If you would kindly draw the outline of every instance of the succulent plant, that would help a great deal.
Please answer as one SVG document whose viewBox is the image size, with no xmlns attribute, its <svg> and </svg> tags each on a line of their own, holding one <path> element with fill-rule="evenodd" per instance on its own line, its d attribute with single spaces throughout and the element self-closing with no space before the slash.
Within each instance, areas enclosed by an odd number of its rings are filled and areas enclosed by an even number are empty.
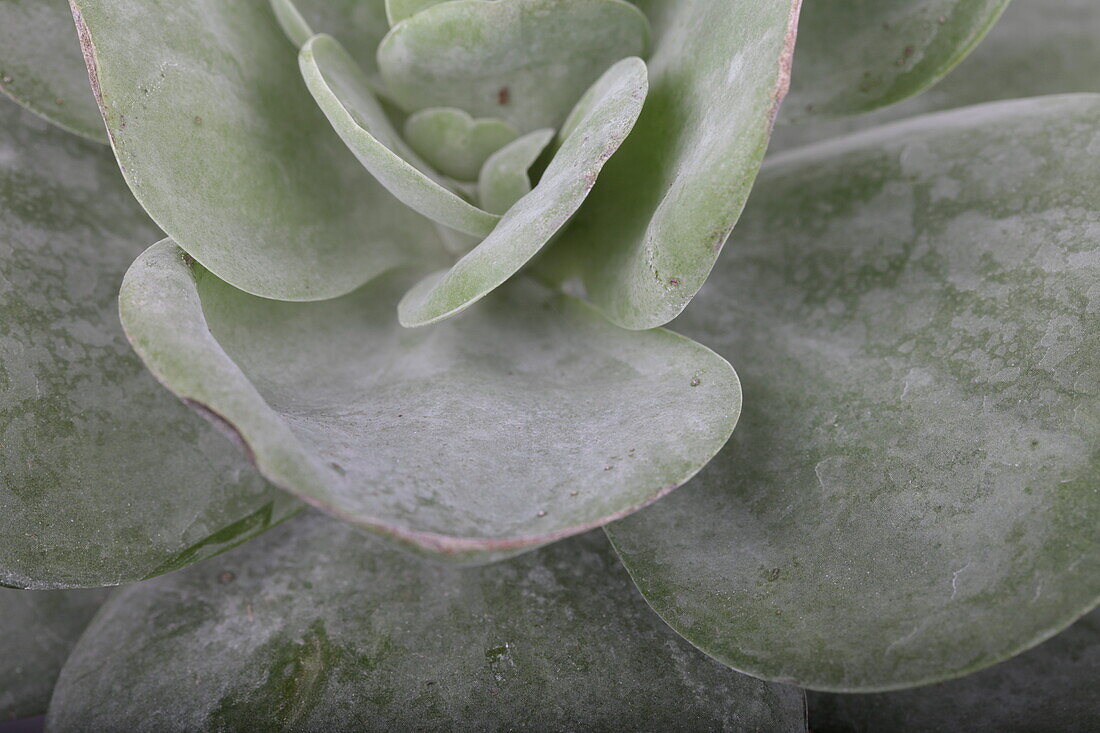
<svg viewBox="0 0 1100 733">
<path fill-rule="evenodd" d="M 17 103 L 0 101 L 0 578 L 0 720 L 44 714 L 52 730 L 645 729 L 806 730 L 807 695 L 813 730 L 1095 728 L 1100 572 L 1100 8 L 1086 0 L 878 0 L 528 0 L 0 0 L 0 88 Z M 1066 635 L 987 671 L 1065 629 Z"/>
</svg>

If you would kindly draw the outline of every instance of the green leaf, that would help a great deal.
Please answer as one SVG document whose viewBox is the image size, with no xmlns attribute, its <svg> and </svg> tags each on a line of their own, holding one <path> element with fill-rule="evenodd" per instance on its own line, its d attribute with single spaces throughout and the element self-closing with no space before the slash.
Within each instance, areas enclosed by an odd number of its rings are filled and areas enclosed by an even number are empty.
<svg viewBox="0 0 1100 733">
<path fill-rule="evenodd" d="M 398 311 L 401 324 L 410 327 L 434 323 L 461 312 L 503 283 L 530 261 L 571 218 L 587 197 L 604 165 L 630 133 L 641 111 L 647 89 L 646 63 L 635 57 L 616 62 L 583 96 L 562 132 L 566 135 L 535 189 L 515 203 L 500 219 L 492 233 L 448 270 L 424 277 L 402 300 Z"/>
<path fill-rule="evenodd" d="M 1100 611 L 1094 611 L 1053 639 L 1005 663 L 962 679 L 918 689 L 868 695 L 842 695 L 815 693 L 810 696 L 811 726 L 814 733 L 873 733 L 879 731 L 902 733 L 923 733 L 929 731 L 953 731 L 959 733 L 1002 733 L 1006 731 L 1058 731 L 1062 733 L 1091 733 L 1100 719 L 1100 699 L 1096 694 L 1096 682 L 1100 677 Z"/>
<path fill-rule="evenodd" d="M 302 83 L 295 59 L 266 2 L 135 0 L 73 0 L 74 7 L 116 156 L 135 195 L 156 222 L 197 260 L 234 286 L 267 297 L 295 300 L 323 299 L 348 292 L 380 273 L 401 264 L 429 259 L 442 251 L 432 224 L 400 205 L 358 165 L 329 126 Z"/>
<path fill-rule="evenodd" d="M 780 125 L 775 131 L 769 153 L 810 143 L 911 116 L 985 102 L 1049 94 L 1077 92 L 1100 92 L 1100 42 L 1100 5 L 1094 0 L 1046 0 L 1042 2 L 1016 2 L 1009 4 L 1003 15 L 973 52 L 949 75 L 929 90 L 910 100 L 855 118 L 816 121 L 812 124 Z"/>
<path fill-rule="evenodd" d="M 62 672 L 46 724 L 53 730 L 488 730 L 672 730 L 805 731 L 803 692 L 738 675 L 693 650 L 658 620 L 638 596 L 604 539 L 596 532 L 503 564 L 473 569 L 442 568 L 421 563 L 321 516 L 310 514 L 218 561 L 120 591 L 97 617 Z"/>
<path fill-rule="evenodd" d="M 105 144 L 107 137 L 89 82 L 71 13 L 65 0 L 3 0 L 0 4 L 0 90 L 29 110 L 68 131 Z"/>
<path fill-rule="evenodd" d="M 56 680 L 62 666 L 83 630 L 108 595 L 106 589 L 54 591 L 23 591 L 0 589 L 0 663 L 0 721 L 20 719 L 44 714 Z"/>
<path fill-rule="evenodd" d="M 544 129 L 528 133 L 500 149 L 487 159 L 481 169 L 478 179 L 478 200 L 482 208 L 493 213 L 504 214 L 520 199 L 532 190 L 528 171 L 554 137 L 553 129 Z"/>
<path fill-rule="evenodd" d="M 324 33 L 335 37 L 359 66 L 376 94 L 383 94 L 383 87 L 378 69 L 376 53 L 379 44 L 389 29 L 385 6 L 382 0 L 271 0 L 272 7 L 285 32 L 295 46 L 301 46 L 317 33 Z"/>
<path fill-rule="evenodd" d="M 135 348 L 156 376 L 185 401 L 217 414 L 238 435 L 261 472 L 275 483 L 345 519 L 425 553 L 481 562 L 543 544 L 603 524 L 658 498 L 693 475 L 726 442 L 739 412 L 740 390 L 733 368 L 709 350 L 670 332 L 629 333 L 607 324 L 589 306 L 522 279 L 465 318 L 413 333 L 400 327 L 391 314 L 406 278 L 385 277 L 344 298 L 311 304 L 283 303 L 247 296 L 188 263 L 169 241 L 149 249 L 128 272 L 120 297 L 121 320 Z"/>
<path fill-rule="evenodd" d="M 576 101 L 613 63 L 626 57 L 644 55 L 649 32 L 645 16 L 625 0 L 456 0 L 431 6 L 395 25 L 378 48 L 378 61 L 383 81 L 397 103 L 409 112 L 431 107 L 458 107 L 477 117 L 502 118 L 523 132 L 560 125 Z"/>
<path fill-rule="evenodd" d="M 579 271 L 592 301 L 618 325 L 637 330 L 668 322 L 684 308 L 703 283 L 744 204 L 764 154 L 775 113 L 785 92 L 800 0 L 725 3 L 708 0 L 639 0 L 638 5 L 654 25 L 655 49 L 649 61 L 650 91 L 647 104 L 632 134 L 607 167 L 561 245 L 549 253 L 560 269 Z"/>
<path fill-rule="evenodd" d="M 1009 0 L 815 0 L 806 4 L 799 27 L 798 51 L 795 57 L 791 92 L 784 109 L 784 118 L 795 120 L 814 116 L 833 117 L 859 114 L 895 103 L 920 93 L 940 80 L 974 48 L 1002 13 Z"/>
<path fill-rule="evenodd" d="M 1002 103 L 926 117 L 777 157 L 765 167 L 738 239 L 697 301 L 676 324 L 678 330 L 736 359 L 750 399 L 734 439 L 694 483 L 653 509 L 608 528 L 613 540 L 652 607 L 689 640 L 739 671 L 837 692 L 892 689 L 963 675 L 1011 656 L 1046 638 L 1092 608 L 1100 597 L 1100 491 L 1100 207 L 1093 193 L 1100 185 L 1100 95 L 1079 95 Z"/>
<path fill-rule="evenodd" d="M 391 26 L 427 8 L 447 0 L 385 0 L 385 8 L 387 17 Z"/>
<path fill-rule="evenodd" d="M 160 234 L 132 199 L 108 150 L 48 126 L 5 100 L 0 103 L 0 325 L 0 585 L 41 588 L 118 584 L 180 567 L 237 544 L 296 511 L 299 503 L 268 487 L 223 440 L 161 388 L 133 354 L 119 325 L 116 295 L 125 270 L 146 243 Z"/>
<path fill-rule="evenodd" d="M 396 197 L 412 209 L 437 222 L 467 234 L 483 237 L 493 230 L 499 218 L 472 205 L 444 186 L 441 177 L 412 152 L 397 134 L 382 107 L 371 91 L 360 69 L 337 41 L 329 35 L 317 35 L 302 47 L 300 55 L 301 73 L 309 90 L 334 129 L 363 166 Z"/>
<path fill-rule="evenodd" d="M 405 121 L 404 136 L 413 149 L 444 174 L 462 181 L 476 181 L 482 165 L 489 156 L 518 137 L 518 131 L 508 123 L 495 118 L 480 118 L 476 120 L 462 110 L 451 108 L 432 108 L 416 112 Z"/>
</svg>

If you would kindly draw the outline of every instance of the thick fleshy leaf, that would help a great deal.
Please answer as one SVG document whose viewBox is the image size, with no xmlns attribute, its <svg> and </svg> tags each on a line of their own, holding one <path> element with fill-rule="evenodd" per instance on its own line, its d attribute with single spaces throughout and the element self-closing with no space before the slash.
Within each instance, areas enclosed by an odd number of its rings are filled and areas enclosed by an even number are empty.
<svg viewBox="0 0 1100 733">
<path fill-rule="evenodd" d="M 390 24 L 393 25 L 427 8 L 447 0 L 385 0 L 385 4 L 386 14 Z"/>
<path fill-rule="evenodd" d="M 646 63 L 637 58 L 627 58 L 615 64 L 582 97 L 563 129 L 564 139 L 534 189 L 514 204 L 500 219 L 492 233 L 448 270 L 429 275 L 414 286 L 399 304 L 399 321 L 406 327 L 421 326 L 443 320 L 464 310 L 510 278 L 529 262 L 572 217 L 587 197 L 604 165 L 630 133 L 642 109 L 647 89 Z"/>
<path fill-rule="evenodd" d="M 872 113 L 852 118 L 815 121 L 811 124 L 782 124 L 776 129 L 769 152 L 791 148 L 916 115 L 997 100 L 1073 92 L 1100 92 L 1100 10 L 1097 0 L 1045 0 L 1013 2 L 974 51 L 945 79 L 917 97 Z"/>
<path fill-rule="evenodd" d="M 404 126 L 404 137 L 413 149 L 444 174 L 462 181 L 475 181 L 483 163 L 495 152 L 516 139 L 519 135 L 515 128 L 505 121 L 493 118 L 483 118 L 475 119 L 463 111 L 455 108 L 431 108 L 415 113 L 407 119 Z"/>
<path fill-rule="evenodd" d="M 384 0 L 271 0 L 272 7 L 292 42 L 299 47 L 317 33 L 324 33 L 335 37 L 355 60 L 377 93 L 381 93 L 382 85 L 378 70 L 376 53 L 379 44 L 389 29 Z"/>
<path fill-rule="evenodd" d="M 135 196 L 160 226 L 197 260 L 234 286 L 267 297 L 294 300 L 322 299 L 345 293 L 398 264 L 425 260 L 442 249 L 431 223 L 400 205 L 355 160 L 333 132 L 303 84 L 293 54 L 267 2 L 206 0 L 183 3 L 167 0 L 73 0 L 74 10 L 114 150 Z"/>
<path fill-rule="evenodd" d="M 477 117 L 503 118 L 523 132 L 560 125 L 581 95 L 614 63 L 626 57 L 644 55 L 649 34 L 646 19 L 636 7 L 623 0 L 455 0 L 427 8 L 394 26 L 378 48 L 378 61 L 382 77 L 394 100 L 408 112 L 433 107 L 458 107 Z"/>
<path fill-rule="evenodd" d="M 102 143 L 107 143 L 107 136 L 89 82 L 71 12 L 65 0 L 3 0 L 0 4 L 0 90 L 33 112 L 68 131 Z"/>
<path fill-rule="evenodd" d="M 336 132 L 363 166 L 396 197 L 406 205 L 434 221 L 467 234 L 484 237 L 492 230 L 500 218 L 470 204 L 444 185 L 438 174 L 417 157 L 401 140 L 355 62 L 335 39 L 326 35 L 317 35 L 303 46 L 300 55 L 301 72 L 307 86 Z"/>
<path fill-rule="evenodd" d="M 617 324 L 632 329 L 652 328 L 671 320 L 685 307 L 706 278 L 726 238 L 740 214 L 764 154 L 774 117 L 786 90 L 800 0 L 725 3 L 708 0 L 638 0 L 654 29 L 655 49 L 649 61 L 650 97 L 633 133 L 607 167 L 561 245 L 550 253 L 557 271 L 580 271 L 591 299 Z"/>
<path fill-rule="evenodd" d="M 146 242 L 160 235 L 131 197 L 108 149 L 52 128 L 5 100 L 0 101 L 0 449 L 0 585 L 43 588 L 117 584 L 172 570 L 236 544 L 296 511 L 298 503 L 264 483 L 223 440 L 155 383 L 130 348 L 119 324 L 116 295 L 124 273 Z"/>
<path fill-rule="evenodd" d="M 911 690 L 865 695 L 810 694 L 811 728 L 815 733 L 925 733 L 929 731 L 951 731 L 955 733 L 1003 733 L 1010 731 L 1093 733 L 1100 727 L 1100 698 L 1097 694 L 1097 682 L 1100 678 L 1100 611 L 1094 611 L 1053 639 L 1007 662 L 962 679 Z"/>
<path fill-rule="evenodd" d="M 664 626 L 639 597 L 602 536 L 593 533 L 504 564 L 474 569 L 443 568 L 417 562 L 320 515 L 309 515 L 219 561 L 121 591 L 102 610 L 64 668 L 47 718 L 50 729 L 71 731 L 318 730 L 672 730 L 805 731 L 803 692 L 739 675 L 704 657 Z"/>
<path fill-rule="evenodd" d="M 0 713 L 0 721 L 25 718 L 44 714 L 58 675 L 68 655 L 86 626 L 108 595 L 105 589 L 34 591 L 0 589 Z"/>
<path fill-rule="evenodd" d="M 502 148 L 487 159 L 478 176 L 478 198 L 480 206 L 491 213 L 503 214 L 532 189 L 528 171 L 554 137 L 552 128 L 530 132 Z"/>
<path fill-rule="evenodd" d="M 814 116 L 835 117 L 867 112 L 911 97 L 933 85 L 951 70 L 974 48 L 1002 13 L 1009 0 L 815 0 L 806 4 L 799 27 L 799 39 L 792 78 L 791 92 L 784 107 L 784 119 L 796 120 Z"/>
<path fill-rule="evenodd" d="M 611 527 L 612 539 L 653 608 L 692 642 L 733 667 L 755 675 L 833 691 L 899 688 L 966 674 L 1018 653 L 1072 622 L 1100 599 L 1100 284 L 1100 128 L 1100 95 L 1079 95 L 1001 103 L 927 117 L 779 156 L 766 167 L 732 249 L 676 329 L 737 360 L 748 395 L 745 416 L 730 445 L 695 482 L 659 506 Z"/>
<path fill-rule="evenodd" d="M 477 562 L 540 545 L 612 520 L 656 499 L 694 474 L 725 443 L 739 412 L 740 390 L 733 368 L 708 349 L 667 331 L 634 334 L 613 327 L 586 305 L 523 279 L 465 318 L 412 333 L 397 325 L 392 309 L 405 285 L 398 276 L 382 278 L 344 298 L 313 304 L 280 303 L 246 295 L 183 261 L 180 251 L 166 241 L 148 250 L 129 271 L 120 297 L 123 324 L 135 348 L 155 374 L 183 400 L 219 415 L 238 436 L 256 465 L 273 482 L 347 520 L 425 552 Z"/>
</svg>

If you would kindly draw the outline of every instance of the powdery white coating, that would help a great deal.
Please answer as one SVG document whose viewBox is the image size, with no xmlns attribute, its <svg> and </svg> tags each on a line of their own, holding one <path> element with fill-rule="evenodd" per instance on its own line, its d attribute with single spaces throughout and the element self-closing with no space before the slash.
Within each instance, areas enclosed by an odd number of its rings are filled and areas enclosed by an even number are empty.
<svg viewBox="0 0 1100 733">
<path fill-rule="evenodd" d="M 738 669 L 819 689 L 873 691 L 919 684 L 970 673 L 1042 641 L 1094 606 L 1100 596 L 1100 452 L 1100 316 L 1090 298 L 1100 280 L 1100 209 L 1094 193 L 1100 185 L 1100 159 L 1080 154 L 1096 143 L 1100 97 L 1083 95 L 995 104 L 922 118 L 781 155 L 764 167 L 753 204 L 738 229 L 738 242 L 675 327 L 738 363 L 748 397 L 742 422 L 727 448 L 687 487 L 657 507 L 608 528 L 626 563 L 653 607 L 692 642 Z"/>
<path fill-rule="evenodd" d="M 485 161 L 478 176 L 478 202 L 486 211 L 503 214 L 532 189 L 528 170 L 556 135 L 551 128 L 530 132 L 498 150 Z"/>
<path fill-rule="evenodd" d="M 412 148 L 444 174 L 461 181 L 475 181 L 483 163 L 494 153 L 519 137 L 518 131 L 507 122 L 494 118 L 473 118 L 462 110 L 451 108 L 429 108 L 411 115 L 406 121 L 404 127 L 404 137 Z"/>
<path fill-rule="evenodd" d="M 588 534 L 506 563 L 475 569 L 443 568 L 420 563 L 327 518 L 310 514 L 217 561 L 125 590 L 106 607 L 66 665 L 46 723 L 53 730 L 218 731 L 246 728 L 290 730 L 652 730 L 689 729 L 793 732 L 806 730 L 802 691 L 738 675 L 694 650 L 651 614 L 600 534 Z"/>
</svg>

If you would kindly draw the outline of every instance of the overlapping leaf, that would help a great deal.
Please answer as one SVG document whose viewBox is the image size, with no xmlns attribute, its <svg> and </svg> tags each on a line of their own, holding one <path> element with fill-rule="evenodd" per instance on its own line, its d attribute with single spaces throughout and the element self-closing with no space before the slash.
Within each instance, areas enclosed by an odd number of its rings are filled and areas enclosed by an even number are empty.
<svg viewBox="0 0 1100 733">
<path fill-rule="evenodd" d="M 387 549 L 340 524 L 315 515 L 294 520 L 267 537 L 213 563 L 124 590 L 107 604 L 65 667 L 47 721 L 55 730 L 123 729 L 137 731 L 272 729 L 314 730 L 509 729 L 696 729 L 804 731 L 803 693 L 738 675 L 693 650 L 659 621 L 637 595 L 602 536 L 590 534 L 505 564 L 466 570 L 430 566 Z"/>
<path fill-rule="evenodd" d="M 652 607 L 693 643 L 739 670 L 829 691 L 890 689 L 966 674 L 1018 653 L 1071 623 L 1100 599 L 1100 392 L 1100 156 L 1100 96 L 1082 95 L 1001 103 L 927 117 L 779 156 L 766 167 L 734 247 L 676 329 L 715 347 L 738 363 L 748 396 L 744 417 L 729 446 L 691 485 L 655 507 L 608 528 L 615 544 Z"/>
</svg>

